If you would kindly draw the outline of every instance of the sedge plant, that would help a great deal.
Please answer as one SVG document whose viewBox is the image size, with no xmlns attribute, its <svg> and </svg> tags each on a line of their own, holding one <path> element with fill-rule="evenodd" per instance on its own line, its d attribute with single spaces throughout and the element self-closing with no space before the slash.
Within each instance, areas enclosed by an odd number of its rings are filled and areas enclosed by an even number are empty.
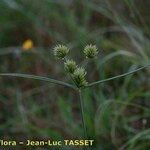
<svg viewBox="0 0 150 150">
<path fill-rule="evenodd" d="M 80 107 L 82 124 L 84 133 L 84 138 L 87 139 L 88 139 L 86 124 L 84 114 L 84 103 L 82 95 L 82 90 L 86 88 L 92 87 L 108 81 L 112 80 L 126 76 L 130 74 L 132 74 L 141 70 L 149 67 L 150 66 L 149 64 L 132 71 L 119 75 L 109 78 L 101 80 L 96 81 L 91 83 L 88 82 L 86 78 L 87 72 L 84 67 L 77 65 L 77 64 L 73 59 L 69 59 L 68 56 L 70 49 L 66 46 L 62 45 L 58 45 L 56 46 L 55 46 L 53 51 L 56 58 L 57 59 L 62 60 L 64 64 L 64 70 L 70 77 L 73 83 L 73 84 L 68 83 L 50 78 L 46 77 L 33 75 L 16 73 L 0 73 L 0 76 L 4 76 L 19 77 L 24 78 L 37 80 L 49 82 L 50 83 L 59 85 L 67 87 L 72 89 L 78 92 L 80 103 Z M 85 59 L 91 59 L 96 58 L 99 52 L 98 48 L 94 45 L 90 44 L 91 45 L 87 45 L 83 50 L 83 54 L 84 52 Z"/>
</svg>

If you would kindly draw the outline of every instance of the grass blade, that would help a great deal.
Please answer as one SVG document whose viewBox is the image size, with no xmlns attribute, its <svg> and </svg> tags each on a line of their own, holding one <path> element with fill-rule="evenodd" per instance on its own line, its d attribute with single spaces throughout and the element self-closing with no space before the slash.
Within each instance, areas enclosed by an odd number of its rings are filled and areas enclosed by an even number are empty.
<svg viewBox="0 0 150 150">
<path fill-rule="evenodd" d="M 106 79 L 97 81 L 89 84 L 88 83 L 87 87 L 90 87 L 98 84 L 112 80 L 126 76 L 134 73 L 146 68 L 150 67 L 150 63 L 149 65 L 144 66 L 135 70 L 129 72 L 116 76 Z"/>
<path fill-rule="evenodd" d="M 72 85 L 58 80 L 52 79 L 47 77 L 32 75 L 27 74 L 13 73 L 0 73 L 0 76 L 4 76 L 17 77 L 31 79 L 43 81 L 48 82 L 55 84 L 64 86 L 75 89 L 76 88 Z"/>
</svg>

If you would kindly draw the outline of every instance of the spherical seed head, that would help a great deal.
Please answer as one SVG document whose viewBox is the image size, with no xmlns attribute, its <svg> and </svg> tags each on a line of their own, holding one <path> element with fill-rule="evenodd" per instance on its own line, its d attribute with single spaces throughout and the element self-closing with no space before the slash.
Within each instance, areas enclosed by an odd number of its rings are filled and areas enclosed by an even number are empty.
<svg viewBox="0 0 150 150">
<path fill-rule="evenodd" d="M 78 87 L 78 88 L 85 87 L 87 84 L 87 82 L 85 78 L 86 74 L 86 72 L 84 68 L 79 67 L 79 68 L 76 69 L 73 74 L 73 78 L 75 82 Z"/>
<path fill-rule="evenodd" d="M 88 45 L 84 48 L 84 51 L 83 51 L 87 59 L 88 58 L 92 58 L 96 57 L 98 53 L 98 49 L 97 49 L 96 45 L 90 45 L 92 44 Z"/>
<path fill-rule="evenodd" d="M 66 46 L 62 45 L 57 45 L 54 49 L 54 56 L 59 59 L 61 59 L 66 58 L 64 57 L 68 54 L 69 50 Z"/>
<path fill-rule="evenodd" d="M 73 74 L 75 70 L 77 67 L 76 62 L 74 60 L 70 59 L 66 60 L 66 62 L 64 63 L 64 67 L 67 72 Z"/>
</svg>

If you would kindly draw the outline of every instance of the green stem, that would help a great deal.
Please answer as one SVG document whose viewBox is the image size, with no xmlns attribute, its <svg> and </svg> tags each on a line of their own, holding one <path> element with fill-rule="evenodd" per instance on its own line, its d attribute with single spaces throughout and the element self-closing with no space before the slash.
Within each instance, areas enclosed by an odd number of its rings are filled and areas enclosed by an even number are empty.
<svg viewBox="0 0 150 150">
<path fill-rule="evenodd" d="M 139 71 L 148 67 L 150 67 L 150 65 L 148 65 L 137 69 L 123 74 L 113 77 L 107 79 L 101 80 L 88 84 L 86 87 L 90 87 L 98 84 L 112 80 L 126 76 L 134 73 Z"/>
<path fill-rule="evenodd" d="M 85 121 L 84 117 L 85 119 L 84 114 L 84 103 L 82 97 L 82 92 L 83 91 L 79 90 L 80 104 L 80 108 L 82 121 L 82 124 L 84 132 L 84 138 L 87 139 L 88 139 L 86 127 Z"/>
</svg>

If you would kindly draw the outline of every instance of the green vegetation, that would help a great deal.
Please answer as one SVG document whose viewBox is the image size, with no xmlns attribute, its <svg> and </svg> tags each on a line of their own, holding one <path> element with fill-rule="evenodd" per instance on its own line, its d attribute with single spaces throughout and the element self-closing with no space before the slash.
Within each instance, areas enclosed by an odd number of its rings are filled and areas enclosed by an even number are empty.
<svg viewBox="0 0 150 150">
<path fill-rule="evenodd" d="M 84 132 L 89 139 L 95 139 L 95 145 L 89 149 L 98 150 L 148 150 L 150 147 L 150 90 L 149 72 L 150 58 L 150 26 L 148 13 L 150 5 L 148 1 L 131 0 L 115 1 L 110 0 L 102 1 L 93 1 L 83 0 L 79 1 L 67 0 L 58 1 L 48 0 L 0 0 L 0 7 L 0 87 L 0 139 L 45 139 L 50 138 L 55 139 L 83 139 Z M 54 46 L 59 43 L 66 44 L 68 48 L 59 46 L 56 48 L 63 48 L 63 53 L 56 55 L 63 59 L 69 51 L 70 59 L 58 60 L 54 58 L 53 52 Z M 90 45 L 84 49 L 85 46 L 91 43 L 98 46 L 99 54 L 97 48 Z M 77 80 L 80 75 L 82 83 L 76 81 L 74 86 L 72 81 Z M 83 60 L 84 55 L 89 58 Z M 75 90 L 82 87 L 82 91 Z M 27 149 L 39 149 L 31 147 Z M 20 146 L 15 149 L 22 149 Z M 63 149 L 73 149 L 69 147 Z M 65 75 L 68 71 L 69 76 Z M 90 50 L 94 47 L 94 51 Z M 29 40 L 33 42 L 33 44 Z M 94 58 L 98 54 L 96 58 Z"/>
</svg>

